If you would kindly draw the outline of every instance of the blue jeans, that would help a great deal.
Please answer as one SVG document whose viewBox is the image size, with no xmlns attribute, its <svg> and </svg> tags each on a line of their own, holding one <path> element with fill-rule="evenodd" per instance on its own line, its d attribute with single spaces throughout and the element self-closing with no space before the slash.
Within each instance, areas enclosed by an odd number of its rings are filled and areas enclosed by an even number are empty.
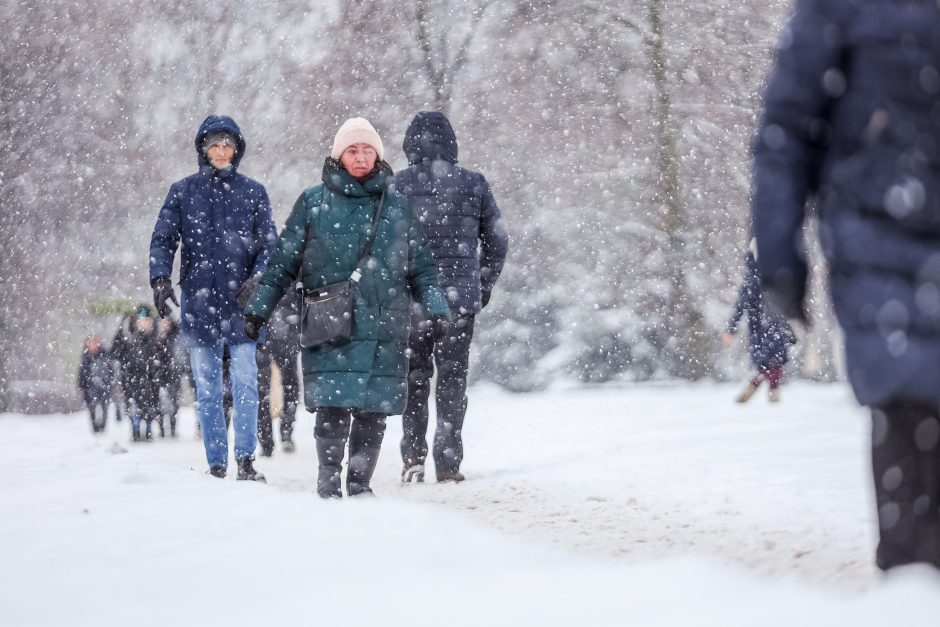
<svg viewBox="0 0 940 627">
<path fill-rule="evenodd" d="M 207 459 L 210 466 L 227 467 L 228 455 L 228 445 L 227 430 L 223 407 L 223 346 L 191 347 L 190 360 L 194 377 L 198 407 L 197 413 L 203 435 Z M 239 460 L 253 455 L 257 441 L 258 398 L 257 383 L 256 344 L 252 342 L 228 346 L 231 358 L 229 370 L 233 400 L 233 422 L 235 442 L 235 459 Z"/>
</svg>

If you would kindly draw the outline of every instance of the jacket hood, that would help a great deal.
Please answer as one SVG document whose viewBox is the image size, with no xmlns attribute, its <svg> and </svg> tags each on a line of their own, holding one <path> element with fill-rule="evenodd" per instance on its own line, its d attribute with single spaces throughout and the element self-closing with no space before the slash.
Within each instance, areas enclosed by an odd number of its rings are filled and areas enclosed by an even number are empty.
<svg viewBox="0 0 940 627">
<path fill-rule="evenodd" d="M 415 165 L 424 161 L 444 160 L 456 165 L 458 154 L 458 146 L 456 136 L 448 119 L 442 113 L 421 111 L 415 116 L 406 132 L 403 144 L 403 149 L 408 159 L 409 165 Z"/>
<path fill-rule="evenodd" d="M 218 132 L 226 132 L 236 137 L 236 152 L 232 160 L 232 170 L 237 169 L 246 149 L 246 143 L 238 125 L 230 116 L 209 115 L 201 124 L 195 138 L 195 146 L 197 154 L 197 163 L 200 169 L 212 167 L 202 150 L 202 144 L 207 134 Z"/>
</svg>

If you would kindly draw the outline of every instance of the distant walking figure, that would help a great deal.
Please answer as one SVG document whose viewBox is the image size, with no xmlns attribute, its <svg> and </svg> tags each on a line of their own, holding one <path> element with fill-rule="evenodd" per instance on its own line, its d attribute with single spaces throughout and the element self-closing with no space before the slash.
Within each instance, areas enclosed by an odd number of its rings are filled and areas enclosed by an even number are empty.
<svg viewBox="0 0 940 627">
<path fill-rule="evenodd" d="M 788 345 L 795 343 L 795 337 L 791 328 L 784 318 L 765 306 L 755 260 L 756 245 L 752 239 L 751 249 L 745 255 L 745 275 L 738 299 L 723 338 L 726 347 L 732 343 L 740 320 L 746 313 L 749 333 L 749 352 L 751 361 L 757 372 L 735 400 L 740 403 L 744 403 L 751 399 L 763 381 L 767 381 L 769 389 L 768 395 L 770 402 L 780 402 L 779 388 L 783 377 L 783 369 L 789 358 Z"/>
<path fill-rule="evenodd" d="M 110 403 L 114 376 L 112 359 L 109 353 L 102 345 L 101 337 L 95 334 L 87 337 L 84 343 L 78 377 L 78 389 L 84 400 L 89 411 L 92 429 L 94 433 L 105 431 L 108 407 Z"/>
</svg>

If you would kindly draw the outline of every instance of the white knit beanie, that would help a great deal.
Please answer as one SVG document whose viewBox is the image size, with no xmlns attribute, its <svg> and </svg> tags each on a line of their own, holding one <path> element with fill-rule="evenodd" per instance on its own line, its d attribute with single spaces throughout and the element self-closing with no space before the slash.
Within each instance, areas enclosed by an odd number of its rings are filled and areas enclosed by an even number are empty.
<svg viewBox="0 0 940 627">
<path fill-rule="evenodd" d="M 348 119 L 339 129 L 334 139 L 331 154 L 332 159 L 339 159 L 346 148 L 357 143 L 367 143 L 376 150 L 379 160 L 383 159 L 384 146 L 381 139 L 372 125 L 364 118 L 358 117 Z"/>
</svg>

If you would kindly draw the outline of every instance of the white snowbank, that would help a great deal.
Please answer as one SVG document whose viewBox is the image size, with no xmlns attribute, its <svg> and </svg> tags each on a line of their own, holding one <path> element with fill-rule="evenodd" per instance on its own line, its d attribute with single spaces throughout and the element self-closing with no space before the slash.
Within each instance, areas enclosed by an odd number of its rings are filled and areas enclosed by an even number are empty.
<svg viewBox="0 0 940 627">
<path fill-rule="evenodd" d="M 0 416 L 0 435 L 6 450 L 0 461 L 0 556 L 0 625 L 129 625 L 318 624 L 322 621 L 375 625 L 782 625 L 936 625 L 940 611 L 940 576 L 928 568 L 908 568 L 882 579 L 870 565 L 875 533 L 867 472 L 867 418 L 841 386 L 789 385 L 779 407 L 760 399 L 742 408 L 731 403 L 733 387 L 712 385 L 557 391 L 519 397 L 488 389 L 473 389 L 465 433 L 467 481 L 463 484 L 402 486 L 397 482 L 399 420 L 392 418 L 374 486 L 381 499 L 323 502 L 312 495 L 316 464 L 309 415 L 299 418 L 297 454 L 257 461 L 272 483 L 267 486 L 207 478 L 201 444 L 194 439 L 192 409 L 184 411 L 181 439 L 134 446 L 127 442 L 127 424 L 110 424 L 106 436 L 94 438 L 84 416 Z"/>
</svg>

